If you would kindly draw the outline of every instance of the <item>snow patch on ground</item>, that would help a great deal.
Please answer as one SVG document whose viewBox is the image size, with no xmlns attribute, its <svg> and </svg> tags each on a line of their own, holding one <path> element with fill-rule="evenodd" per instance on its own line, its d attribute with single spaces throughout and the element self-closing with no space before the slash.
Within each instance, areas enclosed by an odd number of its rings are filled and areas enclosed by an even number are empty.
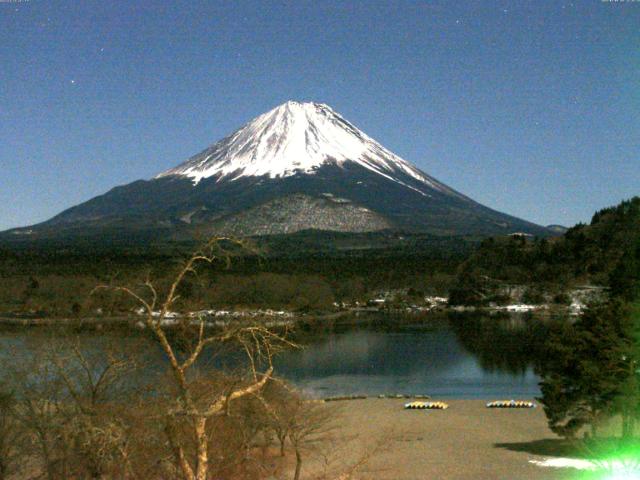
<svg viewBox="0 0 640 480">
<path fill-rule="evenodd" d="M 611 479 L 640 480 L 640 460 L 636 461 L 624 461 L 620 460 L 606 461 L 589 460 L 570 458 L 563 458 L 549 458 L 542 460 L 529 460 L 530 463 L 540 467 L 551 468 L 570 468 L 578 470 L 601 471 L 605 473 L 607 479 Z"/>
<path fill-rule="evenodd" d="M 567 458 L 550 458 L 543 460 L 531 460 L 528 462 L 540 467 L 561 468 L 572 468 L 580 470 L 594 470 L 598 467 L 595 464 L 588 460 Z"/>
<path fill-rule="evenodd" d="M 540 305 L 520 304 L 511 304 L 513 305 L 508 305 L 504 307 L 504 311 L 505 310 L 509 312 L 525 312 L 532 311 L 538 309 L 542 308 L 541 307 Z"/>
</svg>

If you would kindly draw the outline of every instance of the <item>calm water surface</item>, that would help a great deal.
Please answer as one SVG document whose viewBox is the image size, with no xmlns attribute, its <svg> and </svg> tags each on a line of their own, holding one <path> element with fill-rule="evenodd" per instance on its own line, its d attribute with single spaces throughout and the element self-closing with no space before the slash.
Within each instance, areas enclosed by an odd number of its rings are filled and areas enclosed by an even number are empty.
<svg viewBox="0 0 640 480">
<path fill-rule="evenodd" d="M 278 359 L 276 368 L 279 373 L 310 394 L 319 397 L 352 394 L 424 394 L 445 398 L 511 398 L 516 397 L 531 398 L 539 395 L 538 378 L 534 373 L 530 356 L 531 339 L 518 330 L 509 338 L 509 328 L 493 341 L 490 330 L 478 334 L 488 336 L 485 343 L 475 342 L 478 338 L 462 338 L 453 326 L 447 323 L 439 323 L 432 327 L 408 328 L 388 331 L 372 328 L 326 333 L 313 339 L 302 351 L 288 352 Z M 506 321 L 492 319 L 496 328 Z M 478 333 L 476 325 L 471 330 L 471 334 Z M 465 328 L 464 322 L 458 328 Z"/>
<path fill-rule="evenodd" d="M 531 398 L 539 395 L 538 378 L 533 372 L 536 348 L 545 335 L 545 329 L 538 320 L 513 316 L 496 318 L 477 315 L 426 317 L 422 323 L 405 324 L 392 317 L 378 316 L 373 323 L 337 328 L 327 331 L 299 334 L 299 340 L 306 346 L 299 350 L 285 352 L 276 360 L 276 372 L 312 396 L 321 397 L 352 394 L 424 394 L 444 398 Z M 10 354 L 10 361 L 21 362 L 20 358 L 39 343 L 33 330 L 0 333 L 0 354 Z M 98 351 L 105 340 L 99 332 L 82 333 L 84 344 Z M 165 367 L 164 361 L 159 352 L 153 361 L 155 372 Z M 122 337 L 121 342 L 133 341 Z"/>
</svg>

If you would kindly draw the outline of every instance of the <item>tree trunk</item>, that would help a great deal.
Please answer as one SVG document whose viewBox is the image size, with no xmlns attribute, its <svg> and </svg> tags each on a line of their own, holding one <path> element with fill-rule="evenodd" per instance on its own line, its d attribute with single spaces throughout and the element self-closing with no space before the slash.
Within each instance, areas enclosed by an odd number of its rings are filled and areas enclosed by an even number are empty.
<svg viewBox="0 0 640 480">
<path fill-rule="evenodd" d="M 195 429 L 197 445 L 197 459 L 196 480 L 206 480 L 208 471 L 208 440 L 206 432 L 206 426 L 207 418 L 203 416 L 195 418 Z"/>
<path fill-rule="evenodd" d="M 283 457 L 285 456 L 285 445 L 286 437 L 281 437 L 283 438 L 279 438 L 280 444 L 280 456 Z"/>
<path fill-rule="evenodd" d="M 294 480 L 299 480 L 301 471 L 302 459 L 300 452 L 298 448 L 295 449 L 296 460 L 296 464 L 294 476 Z"/>
<path fill-rule="evenodd" d="M 40 445 L 46 469 L 47 477 L 48 480 L 55 480 L 56 477 L 55 470 L 51 456 L 45 433 L 38 431 L 38 438 Z"/>
<path fill-rule="evenodd" d="M 193 471 L 188 461 L 185 456 L 182 446 L 178 445 L 174 438 L 171 426 L 167 424 L 165 428 L 165 432 L 169 441 L 171 447 L 173 451 L 178 465 L 179 465 L 182 472 L 183 480 L 194 480 L 195 478 Z"/>
<path fill-rule="evenodd" d="M 634 435 L 635 428 L 633 415 L 627 410 L 623 412 L 622 419 L 622 439 L 628 439 Z"/>
</svg>

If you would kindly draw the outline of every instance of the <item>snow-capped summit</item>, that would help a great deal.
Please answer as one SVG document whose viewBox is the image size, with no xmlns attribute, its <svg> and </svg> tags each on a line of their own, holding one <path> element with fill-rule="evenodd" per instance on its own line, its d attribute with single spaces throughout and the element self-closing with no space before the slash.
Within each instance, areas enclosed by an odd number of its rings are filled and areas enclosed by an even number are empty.
<svg viewBox="0 0 640 480">
<path fill-rule="evenodd" d="M 317 230 L 351 232 L 394 231 L 427 233 L 441 235 L 491 235 L 518 232 L 539 235 L 549 234 L 547 229 L 488 208 L 455 191 L 391 152 L 357 128 L 325 104 L 289 101 L 255 118 L 235 132 L 183 163 L 148 180 L 141 180 L 119 187 L 63 212 L 46 222 L 29 228 L 29 239 L 61 236 L 68 237 L 88 235 L 133 238 L 186 238 L 193 235 L 218 234 L 241 236 L 291 233 L 302 230 Z M 11 233 L 11 239 L 26 237 Z"/>
<path fill-rule="evenodd" d="M 341 166 L 346 162 L 352 162 L 425 195 L 427 192 L 403 182 L 398 173 L 408 175 L 433 189 L 455 194 L 454 191 L 420 171 L 408 162 L 392 153 L 346 120 L 326 104 L 306 102 L 289 101 L 251 120 L 238 130 L 182 164 L 155 177 L 184 176 L 191 178 L 195 184 L 206 178 L 215 177 L 219 180 L 233 181 L 243 177 L 255 177 L 282 178 L 301 173 L 311 174 L 323 165 L 332 164 Z"/>
</svg>

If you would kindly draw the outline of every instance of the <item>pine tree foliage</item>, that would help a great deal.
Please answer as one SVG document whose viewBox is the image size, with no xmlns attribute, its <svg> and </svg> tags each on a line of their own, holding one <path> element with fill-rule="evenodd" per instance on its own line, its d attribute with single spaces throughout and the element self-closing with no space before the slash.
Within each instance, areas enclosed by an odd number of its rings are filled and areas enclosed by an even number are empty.
<svg viewBox="0 0 640 480">
<path fill-rule="evenodd" d="M 614 411 L 627 377 L 626 359 L 625 354 L 628 350 L 628 343 L 625 334 L 625 323 L 624 304 L 616 303 L 592 306 L 574 325 L 567 324 L 552 333 L 547 344 L 546 353 L 547 360 L 542 366 L 541 399 L 551 430 L 564 437 L 573 438 L 584 426 L 591 426 L 593 434 L 597 433 L 597 426 L 603 419 Z"/>
<path fill-rule="evenodd" d="M 596 432 L 598 424 L 602 419 L 617 415 L 621 417 L 622 437 L 634 436 L 636 422 L 640 417 L 640 235 L 636 234 L 634 238 L 627 239 L 626 247 L 610 277 L 610 297 L 607 302 L 591 306 L 576 323 L 565 326 L 551 335 L 547 344 L 546 362 L 540 368 L 542 399 L 550 428 L 560 435 L 573 438 L 581 428 L 588 425 Z"/>
<path fill-rule="evenodd" d="M 640 287 L 622 284 L 630 279 L 640 266 L 640 227 L 640 197 L 635 197 L 616 206 L 601 210 L 595 213 L 589 225 L 580 223 L 568 230 L 563 236 L 555 238 L 526 238 L 519 235 L 485 239 L 476 252 L 459 267 L 456 283 L 451 291 L 452 303 L 482 303 L 482 300 L 491 301 L 495 287 L 505 284 L 534 284 L 554 293 L 574 284 L 589 283 L 599 285 L 607 285 L 611 279 L 617 282 L 611 286 L 622 289 L 635 288 L 636 296 L 640 293 Z"/>
</svg>

